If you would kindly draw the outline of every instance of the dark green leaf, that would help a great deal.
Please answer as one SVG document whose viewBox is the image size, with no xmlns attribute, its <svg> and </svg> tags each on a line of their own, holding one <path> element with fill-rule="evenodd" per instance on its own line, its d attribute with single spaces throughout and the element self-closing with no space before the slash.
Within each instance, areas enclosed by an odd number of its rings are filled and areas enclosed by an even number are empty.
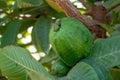
<svg viewBox="0 0 120 80">
<path fill-rule="evenodd" d="M 33 41 L 34 41 L 37 48 L 37 49 L 41 50 L 46 53 L 47 53 L 49 46 L 49 32 L 50 28 L 51 20 L 50 18 L 40 17 L 38 21 L 36 23 L 33 29 L 32 35 Z"/>
<path fill-rule="evenodd" d="M 6 29 L 1 40 L 1 47 L 4 47 L 8 45 L 16 45 L 17 43 L 17 35 L 19 31 L 21 25 L 21 21 L 19 20 L 15 20 L 13 21 L 8 24 Z"/>
<path fill-rule="evenodd" d="M 7 4 L 5 0 L 0 0 L 0 8 L 6 8 L 7 6 Z"/>
<path fill-rule="evenodd" d="M 120 24 L 120 11 L 113 11 L 112 14 L 112 18 L 111 25 L 113 25 Z"/>
<path fill-rule="evenodd" d="M 7 23 L 5 22 L 9 19 L 5 18 L 0 18 L 0 26 L 5 23 Z"/>
<path fill-rule="evenodd" d="M 108 0 L 103 4 L 106 9 L 109 9 L 118 4 L 120 4 L 120 0 Z"/>
<path fill-rule="evenodd" d="M 21 25 L 23 27 L 20 28 L 20 32 L 22 32 L 26 30 L 30 27 L 34 25 L 35 21 L 27 20 L 22 20 Z"/>
</svg>

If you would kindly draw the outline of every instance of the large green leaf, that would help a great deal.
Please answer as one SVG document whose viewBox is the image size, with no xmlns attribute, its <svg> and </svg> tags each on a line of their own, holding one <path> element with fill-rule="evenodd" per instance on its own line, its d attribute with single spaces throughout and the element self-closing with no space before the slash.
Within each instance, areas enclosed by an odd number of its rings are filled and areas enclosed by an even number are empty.
<svg viewBox="0 0 120 80">
<path fill-rule="evenodd" d="M 103 4 L 106 9 L 109 9 L 118 4 L 120 4 L 120 0 L 108 0 Z"/>
<path fill-rule="evenodd" d="M 16 20 L 13 21 L 8 24 L 6 29 L 1 40 L 1 47 L 4 47 L 8 45 L 16 45 L 17 43 L 17 35 L 21 26 L 21 21 L 16 19 Z"/>
<path fill-rule="evenodd" d="M 32 36 L 33 41 L 35 44 L 37 48 L 37 49 L 41 50 L 46 53 L 47 53 L 49 46 L 49 35 L 50 27 L 51 19 L 50 18 L 40 17 L 36 23 L 33 29 Z"/>
<path fill-rule="evenodd" d="M 8 56 L 7 58 L 4 54 L 3 56 L 4 53 L 1 49 L 0 52 L 0 67 L 1 73 L 4 77 L 5 76 L 10 80 L 27 80 L 27 75 L 23 67 L 19 66 L 16 62 L 13 61 L 8 59 Z M 1 80 L 1 79 L 0 78 L 0 80 Z"/>
<path fill-rule="evenodd" d="M 7 65 L 3 65 L 4 68 L 2 69 L 5 69 L 6 73 L 7 72 L 11 71 L 11 73 L 14 72 L 14 67 L 19 66 L 23 69 L 21 71 L 19 70 L 21 69 L 16 69 L 15 72 L 18 73 L 20 72 L 24 69 L 23 68 L 28 71 L 40 74 L 41 75 L 38 75 L 43 77 L 44 76 L 48 78 L 49 79 L 53 78 L 53 76 L 52 76 L 46 71 L 42 65 L 31 57 L 29 52 L 23 48 L 15 46 L 9 46 L 4 48 L 0 51 L 1 55 L 0 53 L 0 63 L 5 64 L 9 64 L 9 68 Z M 15 75 L 15 73 L 13 75 L 12 73 L 10 77 Z M 24 80 L 26 79 L 22 79 L 20 80 Z M 10 66 L 10 70 L 9 69 Z M 7 71 L 8 69 L 9 71 Z M 13 64 L 14 63 L 16 64 Z"/>
<path fill-rule="evenodd" d="M 97 63 L 101 64 L 102 65 L 107 68 L 110 68 L 115 66 L 120 65 L 120 36 L 114 36 L 116 37 L 112 37 L 105 39 L 97 40 L 94 45 L 93 51 L 92 52 L 91 57 L 95 59 Z"/>
</svg>

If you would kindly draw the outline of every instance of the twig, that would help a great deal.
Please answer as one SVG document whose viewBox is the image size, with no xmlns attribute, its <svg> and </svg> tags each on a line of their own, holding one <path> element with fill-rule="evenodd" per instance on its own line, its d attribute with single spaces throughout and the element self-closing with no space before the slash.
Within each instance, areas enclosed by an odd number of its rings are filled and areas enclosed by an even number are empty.
<svg viewBox="0 0 120 80">
<path fill-rule="evenodd" d="M 18 15 L 12 14 L 13 13 L 10 14 L 6 12 L 3 12 L 11 18 L 11 19 L 16 17 L 19 18 L 26 20 L 30 20 L 37 21 L 37 18 L 26 17 L 24 16 L 22 17 Z"/>
</svg>

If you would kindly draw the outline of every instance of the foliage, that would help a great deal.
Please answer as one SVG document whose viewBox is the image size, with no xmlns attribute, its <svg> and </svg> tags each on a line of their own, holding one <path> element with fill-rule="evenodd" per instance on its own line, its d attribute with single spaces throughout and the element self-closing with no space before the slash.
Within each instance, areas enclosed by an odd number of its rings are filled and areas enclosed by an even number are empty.
<svg viewBox="0 0 120 80">
<path fill-rule="evenodd" d="M 53 2 L 49 0 L 0 0 L 0 80 L 116 80 L 118 79 L 114 78 L 112 79 L 112 74 L 115 78 L 117 73 L 113 72 L 111 73 L 110 69 L 115 67 L 119 68 L 120 62 L 120 13 L 119 8 L 117 8 L 113 9 L 113 7 L 120 4 L 120 0 L 100 0 L 98 1 L 102 1 L 102 5 L 104 6 L 106 10 L 110 11 L 110 13 L 106 16 L 111 16 L 109 17 L 110 22 L 106 23 L 98 23 L 101 27 L 105 29 L 107 34 L 107 38 L 102 39 L 98 39 L 94 41 L 92 51 L 90 56 L 84 58 L 79 61 L 73 66 L 68 69 L 66 65 L 65 66 L 67 70 L 65 72 L 66 74 L 62 73 L 62 77 L 58 77 L 60 76 L 58 75 L 55 76 L 51 74 L 51 69 L 53 65 L 53 63 L 57 61 L 59 59 L 61 59 L 59 55 L 54 51 L 50 44 L 49 39 L 49 32 L 51 27 L 50 27 L 54 22 L 55 20 L 60 18 L 67 17 L 61 8 Z M 35 46 L 36 51 L 33 52 L 36 53 L 43 52 L 45 53 L 45 57 L 40 57 L 39 61 L 35 60 L 32 55 L 31 49 L 29 49 L 31 46 Z M 94 6 L 94 3 L 99 0 L 86 0 L 86 2 L 92 6 Z M 78 10 L 86 12 L 85 8 L 80 9 L 82 10 L 78 9 Z M 62 61 L 61 64 L 65 64 Z M 80 0 L 75 0 L 78 1 Z"/>
</svg>

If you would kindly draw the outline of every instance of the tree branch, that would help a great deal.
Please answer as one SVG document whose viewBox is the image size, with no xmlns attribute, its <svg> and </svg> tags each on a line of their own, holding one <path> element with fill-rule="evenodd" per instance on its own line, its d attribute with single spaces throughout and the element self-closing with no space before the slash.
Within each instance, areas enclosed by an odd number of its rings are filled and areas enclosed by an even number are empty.
<svg viewBox="0 0 120 80">
<path fill-rule="evenodd" d="M 55 4 L 58 4 L 63 10 L 66 14 L 67 16 L 76 18 L 77 19 L 87 26 L 89 30 L 90 29 L 92 28 L 90 27 L 96 25 L 95 21 L 94 21 L 90 19 L 86 16 L 82 14 L 73 6 L 69 0 L 51 0 L 57 3 Z"/>
</svg>

